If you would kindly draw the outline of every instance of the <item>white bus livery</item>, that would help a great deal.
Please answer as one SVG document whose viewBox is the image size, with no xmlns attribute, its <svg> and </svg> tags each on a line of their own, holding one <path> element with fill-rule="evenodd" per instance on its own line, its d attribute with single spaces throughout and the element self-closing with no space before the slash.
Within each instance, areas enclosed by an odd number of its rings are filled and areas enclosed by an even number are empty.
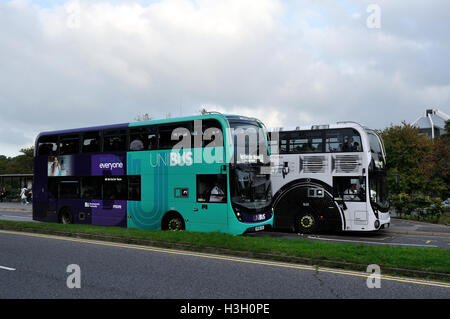
<svg viewBox="0 0 450 319">
<path fill-rule="evenodd" d="M 273 202 L 274 212 L 274 228 L 287 229 L 302 233 L 313 233 L 320 230 L 373 231 L 389 227 L 390 219 L 386 180 L 386 155 L 382 140 L 374 131 L 354 122 L 340 122 L 336 124 L 302 127 L 291 129 L 276 129 L 271 131 L 272 165 L 272 184 L 274 196 Z"/>
</svg>

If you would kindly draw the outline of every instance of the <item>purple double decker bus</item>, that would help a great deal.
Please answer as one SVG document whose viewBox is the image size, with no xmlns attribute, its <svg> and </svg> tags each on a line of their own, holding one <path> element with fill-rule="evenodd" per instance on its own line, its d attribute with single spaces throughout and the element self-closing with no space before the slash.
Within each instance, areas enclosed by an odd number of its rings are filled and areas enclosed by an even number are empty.
<svg viewBox="0 0 450 319">
<path fill-rule="evenodd" d="M 242 153 L 249 148 L 238 148 L 233 129 L 237 128 L 240 133 L 249 130 L 257 131 L 256 140 L 266 145 L 267 141 L 263 124 L 254 118 L 217 114 L 206 115 L 68 130 L 40 133 L 36 140 L 34 166 L 33 219 L 38 221 L 113 226 L 153 230 L 219 231 L 234 234 L 262 230 L 272 225 L 273 215 L 271 204 L 270 160 L 264 162 L 257 156 Z M 189 145 L 180 149 L 176 147 L 181 140 Z M 243 159 L 238 163 L 232 162 L 231 158 Z M 263 157 L 268 158 L 267 150 Z"/>
</svg>

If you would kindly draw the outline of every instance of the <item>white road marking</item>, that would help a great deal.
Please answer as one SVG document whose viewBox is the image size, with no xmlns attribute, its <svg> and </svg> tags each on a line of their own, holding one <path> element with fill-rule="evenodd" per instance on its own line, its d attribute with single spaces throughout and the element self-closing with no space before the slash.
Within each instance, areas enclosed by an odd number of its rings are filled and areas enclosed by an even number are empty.
<svg viewBox="0 0 450 319">
<path fill-rule="evenodd" d="M 15 271 L 16 269 L 3 266 L 0 266 L 0 270 L 1 269 L 9 271 Z"/>
</svg>

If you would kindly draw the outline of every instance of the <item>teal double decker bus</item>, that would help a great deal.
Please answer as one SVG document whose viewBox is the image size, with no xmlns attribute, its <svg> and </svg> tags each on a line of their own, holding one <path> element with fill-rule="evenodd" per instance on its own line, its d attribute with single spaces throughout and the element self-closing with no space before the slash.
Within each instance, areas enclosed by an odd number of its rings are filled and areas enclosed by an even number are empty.
<svg viewBox="0 0 450 319">
<path fill-rule="evenodd" d="M 37 221 L 117 226 L 150 230 L 180 230 L 210 232 L 216 231 L 233 234 L 238 234 L 266 229 L 272 226 L 273 212 L 271 205 L 272 196 L 267 135 L 263 124 L 255 118 L 211 113 L 205 115 L 159 120 L 40 133 L 36 140 L 34 163 L 35 167 L 33 213 L 33 219 Z"/>
</svg>

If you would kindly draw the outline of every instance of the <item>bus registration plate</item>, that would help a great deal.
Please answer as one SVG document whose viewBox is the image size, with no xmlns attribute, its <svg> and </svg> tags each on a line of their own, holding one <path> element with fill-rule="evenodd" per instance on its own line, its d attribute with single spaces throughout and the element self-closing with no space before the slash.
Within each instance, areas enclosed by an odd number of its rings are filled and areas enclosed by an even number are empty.
<svg viewBox="0 0 450 319">
<path fill-rule="evenodd" d="M 255 229 L 255 231 L 259 231 L 264 230 L 265 226 L 257 226 L 253 229 Z"/>
</svg>

